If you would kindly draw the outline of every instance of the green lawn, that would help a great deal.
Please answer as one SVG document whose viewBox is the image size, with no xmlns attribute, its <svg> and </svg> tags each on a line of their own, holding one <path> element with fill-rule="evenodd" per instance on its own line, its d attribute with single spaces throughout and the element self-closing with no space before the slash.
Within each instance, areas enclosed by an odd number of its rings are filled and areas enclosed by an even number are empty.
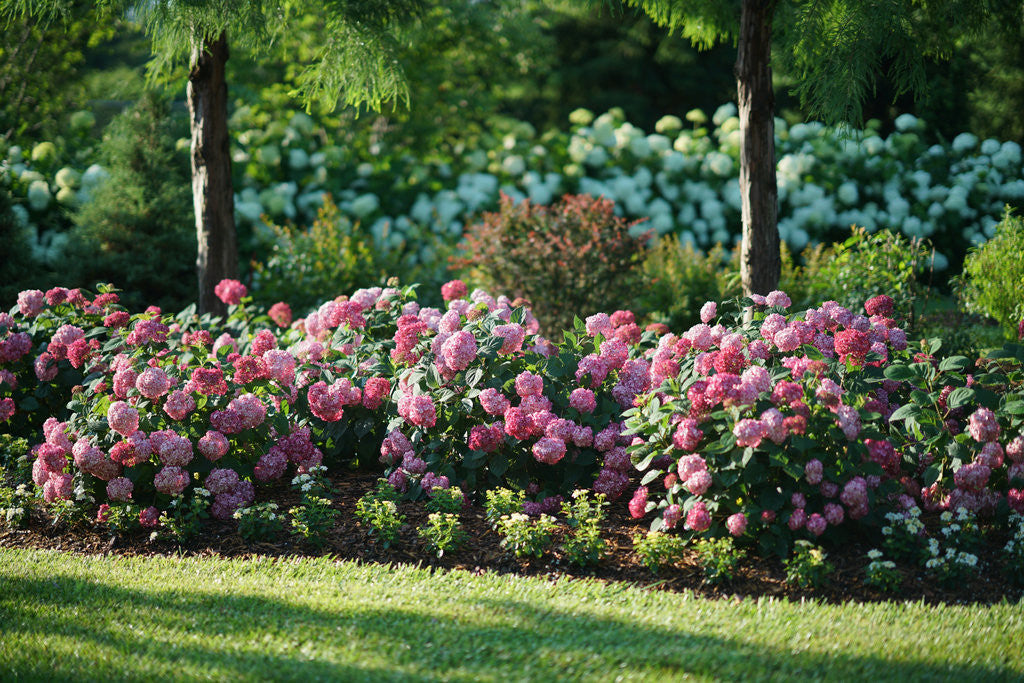
<svg viewBox="0 0 1024 683">
<path fill-rule="evenodd" d="M 323 559 L 284 561 L 205 558 L 107 558 L 0 549 L 0 679 L 59 680 L 247 679 L 266 678 L 287 680 L 344 679 L 491 680 L 641 679 L 676 680 L 688 674 L 697 679 L 822 679 L 979 680 L 1024 678 L 1024 605 L 927 607 L 919 604 L 851 604 L 842 606 L 762 600 L 715 600 L 584 581 L 549 582 L 539 579 L 336 563 Z"/>
</svg>

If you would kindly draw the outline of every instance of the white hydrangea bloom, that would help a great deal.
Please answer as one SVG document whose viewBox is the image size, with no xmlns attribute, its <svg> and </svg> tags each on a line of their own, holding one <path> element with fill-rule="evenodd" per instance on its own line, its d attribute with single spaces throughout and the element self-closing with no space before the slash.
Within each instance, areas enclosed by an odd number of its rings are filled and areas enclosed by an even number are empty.
<svg viewBox="0 0 1024 683">
<path fill-rule="evenodd" d="M 656 133 L 666 134 L 676 132 L 683 128 L 683 122 L 679 117 L 672 115 L 665 115 L 656 122 L 655 127 Z"/>
<path fill-rule="evenodd" d="M 717 126 L 722 125 L 727 119 L 736 115 L 738 110 L 735 104 L 731 102 L 728 102 L 718 107 L 712 117 L 712 122 Z M 689 119 L 689 114 L 687 116 Z"/>
<path fill-rule="evenodd" d="M 850 180 L 843 183 L 837 188 L 836 196 L 844 205 L 853 206 L 858 202 L 859 196 L 857 185 L 854 181 Z"/>
<path fill-rule="evenodd" d="M 918 125 L 918 119 L 913 114 L 905 113 L 896 118 L 894 122 L 895 126 L 898 131 L 903 132 L 914 130 Z"/>
<path fill-rule="evenodd" d="M 44 180 L 33 180 L 29 185 L 27 192 L 27 196 L 28 202 L 32 209 L 38 211 L 43 211 L 48 207 L 52 198 L 49 186 Z"/>
<path fill-rule="evenodd" d="M 356 216 L 361 219 L 365 218 L 376 211 L 380 206 L 380 200 L 374 193 L 366 193 L 357 197 L 350 203 L 349 210 Z"/>
<path fill-rule="evenodd" d="M 974 149 L 978 143 L 977 137 L 969 133 L 962 133 L 957 135 L 952 142 L 952 149 L 958 153 L 962 153 Z"/>
</svg>

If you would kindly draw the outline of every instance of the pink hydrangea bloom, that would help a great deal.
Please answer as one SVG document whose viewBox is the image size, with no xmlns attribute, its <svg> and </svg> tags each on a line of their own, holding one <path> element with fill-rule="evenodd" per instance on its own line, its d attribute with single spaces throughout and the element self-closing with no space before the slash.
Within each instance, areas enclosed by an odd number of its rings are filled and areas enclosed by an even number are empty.
<svg viewBox="0 0 1024 683">
<path fill-rule="evenodd" d="M 726 526 L 729 532 L 733 536 L 738 537 L 743 535 L 747 529 L 748 523 L 746 515 L 742 513 L 735 513 L 727 518 L 726 522 Z"/>
<path fill-rule="evenodd" d="M 596 478 L 592 487 L 595 492 L 605 494 L 609 500 L 616 500 L 624 494 L 629 485 L 629 478 L 627 474 L 619 470 L 605 467 L 601 470 Z"/>
<path fill-rule="evenodd" d="M 533 445 L 532 450 L 535 459 L 540 462 L 551 465 L 556 464 L 564 457 L 566 450 L 564 441 L 548 437 L 544 437 Z"/>
<path fill-rule="evenodd" d="M 510 401 L 496 389 L 492 388 L 486 388 L 480 393 L 478 398 L 484 411 L 491 415 L 504 415 L 510 406 Z"/>
<path fill-rule="evenodd" d="M 830 526 L 839 526 L 844 520 L 845 514 L 842 506 L 834 503 L 827 503 L 823 510 L 825 519 Z"/>
<path fill-rule="evenodd" d="M 10 419 L 16 412 L 16 406 L 14 400 L 9 397 L 0 399 L 0 422 L 4 422 Z"/>
<path fill-rule="evenodd" d="M 680 505 L 676 504 L 668 505 L 662 514 L 664 526 L 668 529 L 675 528 L 682 516 L 682 509 Z"/>
<path fill-rule="evenodd" d="M 697 501 L 687 514 L 685 527 L 693 531 L 699 533 L 703 532 L 710 528 L 711 524 L 711 517 L 704 502 L 702 501 Z"/>
<path fill-rule="evenodd" d="M 222 302 L 228 305 L 236 305 L 240 303 L 242 298 L 246 296 L 248 292 L 247 287 L 237 280 L 231 279 L 223 279 L 215 286 L 214 293 Z"/>
<path fill-rule="evenodd" d="M 977 493 L 981 491 L 987 483 L 991 475 L 991 470 L 988 466 L 978 461 L 962 465 L 954 474 L 954 481 L 957 487 L 964 490 Z"/>
<path fill-rule="evenodd" d="M 127 403 L 120 401 L 115 401 L 108 407 L 107 418 L 110 429 L 123 436 L 127 436 L 138 430 L 139 424 L 139 415 L 138 411 Z"/>
<path fill-rule="evenodd" d="M 140 511 L 139 518 L 140 525 L 144 528 L 157 528 L 160 524 L 160 512 L 155 506 L 150 506 Z"/>
<path fill-rule="evenodd" d="M 695 472 L 688 478 L 684 482 L 684 487 L 693 495 L 703 495 L 712 485 L 712 478 L 710 473 L 706 470 L 700 470 Z"/>
<path fill-rule="evenodd" d="M 390 395 L 391 389 L 391 384 L 388 379 L 381 377 L 371 377 L 366 382 L 363 392 L 362 405 L 368 409 L 373 410 L 378 409 L 382 404 L 384 399 Z"/>
<path fill-rule="evenodd" d="M 596 408 L 596 398 L 594 394 L 590 389 L 584 388 L 577 388 L 572 391 L 570 395 L 569 402 L 570 407 L 578 411 L 583 414 L 590 413 Z"/>
<path fill-rule="evenodd" d="M 807 518 L 805 525 L 807 530 L 815 537 L 819 537 L 826 531 L 828 524 L 826 518 L 817 513 L 813 513 Z"/>
<path fill-rule="evenodd" d="M 277 302 L 268 310 L 268 315 L 275 324 L 282 328 L 286 328 L 291 325 L 293 315 L 290 306 L 284 302 Z"/>
<path fill-rule="evenodd" d="M 733 433 L 737 438 L 737 446 L 742 447 L 750 447 L 757 448 L 765 436 L 767 431 L 764 424 L 758 420 L 750 419 L 743 419 L 736 423 L 733 429 Z"/>
<path fill-rule="evenodd" d="M 164 404 L 163 410 L 172 419 L 176 421 L 182 420 L 195 409 L 196 405 L 194 399 L 188 394 L 180 390 L 175 390 L 169 394 Z"/>
<path fill-rule="evenodd" d="M 197 447 L 201 454 L 211 461 L 215 461 L 221 458 L 228 452 L 229 446 L 229 441 L 223 434 L 214 430 L 205 432 L 207 433 L 198 440 Z"/>
<path fill-rule="evenodd" d="M 1017 463 L 1024 462 L 1024 435 L 1018 435 L 1006 445 L 1005 452 L 1006 455 L 1012 462 Z"/>
<path fill-rule="evenodd" d="M 110 500 L 123 502 L 131 499 L 134 487 L 133 482 L 125 477 L 118 477 L 109 481 L 106 487 L 106 491 Z"/>
<path fill-rule="evenodd" d="M 459 330 L 446 340 L 441 348 L 441 354 L 446 364 L 454 371 L 464 370 L 476 359 L 478 350 L 475 338 L 472 333 L 465 330 Z"/>
<path fill-rule="evenodd" d="M 340 420 L 343 416 L 345 401 L 344 395 L 333 387 L 329 388 L 323 380 L 311 385 L 307 393 L 307 397 L 311 412 L 317 417 L 328 422 L 335 422 Z"/>
<path fill-rule="evenodd" d="M 765 296 L 765 302 L 768 306 L 786 308 L 790 307 L 792 303 L 789 296 L 785 292 L 778 290 L 774 290 Z"/>
<path fill-rule="evenodd" d="M 294 382 L 296 361 L 295 357 L 287 351 L 275 349 L 265 352 L 263 356 L 270 378 L 276 381 L 282 386 L 286 386 L 290 385 Z"/>
<path fill-rule="evenodd" d="M 164 395 L 168 390 L 172 381 L 163 370 L 157 367 L 150 367 L 143 371 L 136 380 L 136 387 L 143 396 L 150 399 L 156 399 Z"/>
<path fill-rule="evenodd" d="M 598 313 L 587 317 L 585 321 L 586 331 L 589 336 L 593 337 L 599 334 L 607 338 L 613 336 L 614 330 L 609 316 L 605 313 Z"/>
<path fill-rule="evenodd" d="M 700 311 L 700 316 L 701 322 L 706 324 L 711 322 L 715 317 L 717 313 L 717 302 L 708 301 L 703 305 Z"/>
<path fill-rule="evenodd" d="M 516 353 L 522 350 L 522 346 L 526 336 L 526 329 L 521 325 L 512 323 L 504 325 L 498 325 L 493 328 L 493 334 L 503 338 L 504 342 L 498 354 L 509 354 Z"/>
<path fill-rule="evenodd" d="M 154 475 L 154 488 L 159 492 L 166 495 L 173 496 L 179 495 L 186 487 L 190 480 L 189 474 L 184 468 L 173 466 L 166 466 Z"/>
<path fill-rule="evenodd" d="M 790 352 L 796 350 L 801 344 L 799 332 L 792 327 L 786 327 L 776 332 L 772 341 L 779 350 L 783 352 Z"/>
<path fill-rule="evenodd" d="M 409 413 L 408 418 L 410 422 L 416 426 L 423 428 L 429 428 L 434 426 L 436 422 L 436 410 L 432 399 L 428 396 L 420 394 L 412 397 L 409 404 Z"/>
<path fill-rule="evenodd" d="M 223 468 L 212 470 L 205 480 L 205 488 L 215 495 L 232 491 L 238 484 L 240 480 L 237 472 L 231 469 Z"/>
<path fill-rule="evenodd" d="M 640 486 L 635 492 L 628 505 L 629 512 L 632 518 L 639 519 L 643 517 L 646 512 L 646 506 L 648 498 L 648 488 L 645 486 Z"/>
<path fill-rule="evenodd" d="M 521 397 L 540 395 L 543 391 L 543 378 L 540 376 L 528 371 L 524 371 L 518 375 L 515 381 L 515 387 L 517 394 Z"/>
<path fill-rule="evenodd" d="M 449 302 L 456 299 L 460 299 L 466 297 L 468 293 L 468 287 L 463 281 L 455 279 L 442 285 L 441 290 L 442 296 L 445 302 Z"/>
<path fill-rule="evenodd" d="M 804 474 L 806 481 L 813 486 L 820 484 L 823 478 L 823 463 L 817 459 L 812 459 L 805 465 Z"/>
<path fill-rule="evenodd" d="M 707 470 L 707 466 L 706 462 L 702 456 L 694 454 L 684 456 L 678 461 L 677 469 L 680 480 L 684 481 L 688 480 L 691 476 L 697 472 Z"/>
<path fill-rule="evenodd" d="M 996 440 L 1000 433 L 1000 428 L 995 415 L 990 409 L 982 407 L 976 410 L 969 418 L 967 432 L 977 442 L 981 443 Z"/>
<path fill-rule="evenodd" d="M 26 317 L 36 317 L 42 310 L 45 304 L 45 296 L 43 292 L 39 290 L 26 290 L 19 293 L 17 301 L 20 313 Z"/>
<path fill-rule="evenodd" d="M 65 500 L 71 497 L 73 491 L 71 474 L 64 474 L 52 473 L 43 486 L 43 493 L 44 499 L 47 503 L 51 503 L 58 499 Z"/>
<path fill-rule="evenodd" d="M 806 523 L 807 519 L 806 511 L 802 508 L 796 508 L 791 513 L 788 520 L 787 525 L 790 530 L 795 531 L 803 528 Z"/>
<path fill-rule="evenodd" d="M 516 439 L 521 440 L 528 439 L 533 433 L 534 425 L 529 415 L 524 412 L 521 408 L 515 407 L 509 407 L 504 414 L 504 429 L 506 433 Z"/>
</svg>

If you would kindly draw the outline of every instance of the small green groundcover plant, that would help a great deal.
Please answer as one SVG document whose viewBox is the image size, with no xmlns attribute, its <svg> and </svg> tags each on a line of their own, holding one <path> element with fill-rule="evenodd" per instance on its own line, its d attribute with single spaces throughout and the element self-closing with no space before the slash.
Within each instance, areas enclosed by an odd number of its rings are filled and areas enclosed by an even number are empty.
<svg viewBox="0 0 1024 683">
<path fill-rule="evenodd" d="M 787 583 L 804 589 L 811 588 L 819 588 L 825 585 L 834 567 L 827 559 L 827 554 L 821 547 L 806 540 L 799 540 L 795 544 L 791 557 L 784 562 Z"/>
<path fill-rule="evenodd" d="M 1016 585 L 1024 585 L 1024 514 L 1012 513 L 1010 517 L 1011 538 L 1006 543 L 1003 548 L 1004 559 L 1003 574 Z"/>
<path fill-rule="evenodd" d="M 499 487 L 485 492 L 485 518 L 492 528 L 497 528 L 501 518 L 522 511 L 525 498 L 524 491 L 515 491 L 507 488 Z"/>
<path fill-rule="evenodd" d="M 33 490 L 27 484 L 20 484 L 16 487 L 0 486 L 0 523 L 10 528 L 18 528 L 25 524 L 28 518 L 29 511 L 36 496 Z"/>
<path fill-rule="evenodd" d="M 566 518 L 570 531 L 561 547 L 566 557 L 572 564 L 583 566 L 597 564 L 606 551 L 607 544 L 600 534 L 605 515 L 606 498 L 605 494 L 596 494 L 591 499 L 591 492 L 580 488 L 573 492 L 571 501 L 562 502 L 562 511 Z"/>
<path fill-rule="evenodd" d="M 712 584 L 729 583 L 735 576 L 741 560 L 746 556 L 746 551 L 736 546 L 734 539 L 727 537 L 702 539 L 695 544 L 697 559 L 703 570 L 706 583 Z"/>
<path fill-rule="evenodd" d="M 535 519 L 524 513 L 514 513 L 500 517 L 496 528 L 502 537 L 501 545 L 512 552 L 518 558 L 533 557 L 540 558 L 552 546 L 554 535 L 558 529 L 558 524 L 554 518 L 546 514 L 541 514 Z"/>
<path fill-rule="evenodd" d="M 273 539 L 278 533 L 284 529 L 285 519 L 278 511 L 278 504 L 271 502 L 265 502 L 235 510 L 234 517 L 238 522 L 238 531 L 240 536 L 248 542 L 264 541 Z"/>
<path fill-rule="evenodd" d="M 682 560 L 687 543 L 686 539 L 679 536 L 657 531 L 651 531 L 644 535 L 638 535 L 634 537 L 634 551 L 640 561 L 647 569 L 656 574 L 662 569 Z"/>
<path fill-rule="evenodd" d="M 447 552 L 453 551 L 463 544 L 468 537 L 460 522 L 458 515 L 453 513 L 433 512 L 428 517 L 426 524 L 418 530 L 418 534 L 424 541 L 428 549 L 440 558 Z"/>
<path fill-rule="evenodd" d="M 291 518 L 292 533 L 316 548 L 322 547 L 327 543 L 328 534 L 340 512 L 332 507 L 332 500 L 318 496 L 307 496 L 303 498 L 302 503 L 289 509 L 289 514 Z"/>
<path fill-rule="evenodd" d="M 405 516 L 399 512 L 396 501 L 399 496 L 398 492 L 385 481 L 381 481 L 376 488 L 363 496 L 356 503 L 356 515 L 362 523 L 368 526 L 370 534 L 376 538 L 384 547 L 389 547 L 397 537 L 406 520 Z"/>
<path fill-rule="evenodd" d="M 873 548 L 867 554 L 869 562 L 864 571 L 864 583 L 885 592 L 894 592 L 898 590 L 902 582 L 902 576 L 893 561 L 884 559 L 882 551 Z"/>
</svg>

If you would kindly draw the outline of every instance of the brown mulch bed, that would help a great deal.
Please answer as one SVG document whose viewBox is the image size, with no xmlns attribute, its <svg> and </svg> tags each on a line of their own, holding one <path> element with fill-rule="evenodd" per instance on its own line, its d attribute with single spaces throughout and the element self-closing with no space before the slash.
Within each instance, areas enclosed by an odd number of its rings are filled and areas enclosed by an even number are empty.
<svg viewBox="0 0 1024 683">
<path fill-rule="evenodd" d="M 829 550 L 828 560 L 836 567 L 826 588 L 805 591 L 787 584 L 781 560 L 748 555 L 732 581 L 719 586 L 706 586 L 702 569 L 693 557 L 654 575 L 633 554 L 633 536 L 646 532 L 646 526 L 629 518 L 625 500 L 610 505 L 602 536 L 608 543 L 608 553 L 596 567 L 582 569 L 569 563 L 556 548 L 540 559 L 517 559 L 500 546 L 500 536 L 487 525 L 481 505 L 463 509 L 461 519 L 469 538 L 457 551 L 438 559 L 425 548 L 416 531 L 429 514 L 421 503 L 403 503 L 399 508 L 408 520 L 397 541 L 387 550 L 376 543 L 354 514 L 356 501 L 376 484 L 377 474 L 350 474 L 334 479 L 334 507 L 342 511 L 324 547 L 317 550 L 284 533 L 272 542 L 248 543 L 238 535 L 235 523 L 210 520 L 199 535 L 181 544 L 166 540 L 150 541 L 148 533 L 140 532 L 127 536 L 112 536 L 103 526 L 55 524 L 43 511 L 34 510 L 25 529 L 0 529 L 0 548 L 41 548 L 93 555 L 217 555 L 225 557 L 269 556 L 282 557 L 326 555 L 341 560 L 388 564 L 406 564 L 439 569 L 461 569 L 475 573 L 492 572 L 546 577 L 550 579 L 586 578 L 679 592 L 688 591 L 714 598 L 771 597 L 794 599 L 815 599 L 831 602 L 893 600 L 923 601 L 927 603 L 996 603 L 1004 600 L 1015 602 L 1024 598 L 1024 588 L 1007 581 L 1002 570 L 1001 550 L 1007 539 L 994 534 L 979 553 L 980 569 L 974 578 L 953 588 L 943 587 L 928 579 L 917 565 L 899 566 L 905 580 L 897 593 L 883 593 L 862 583 L 868 543 L 854 541 Z M 299 499 L 285 484 L 276 490 L 262 492 L 261 498 L 274 500 L 285 510 Z"/>
</svg>

